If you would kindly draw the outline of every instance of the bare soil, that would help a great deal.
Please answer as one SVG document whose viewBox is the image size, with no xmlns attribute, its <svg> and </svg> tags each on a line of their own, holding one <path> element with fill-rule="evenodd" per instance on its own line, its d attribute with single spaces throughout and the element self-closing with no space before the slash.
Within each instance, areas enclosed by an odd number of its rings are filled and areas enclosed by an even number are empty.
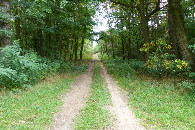
<svg viewBox="0 0 195 130">
<path fill-rule="evenodd" d="M 112 106 L 108 106 L 108 108 L 111 114 L 114 115 L 115 120 L 114 121 L 113 126 L 112 126 L 107 129 L 118 130 L 144 130 L 145 128 L 140 125 L 139 122 L 140 122 L 139 120 L 135 118 L 135 116 L 131 110 L 129 108 L 128 102 L 128 98 L 127 93 L 121 92 L 120 87 L 117 83 L 112 77 L 113 76 L 109 75 L 106 69 L 102 63 L 98 60 L 100 63 L 102 75 L 105 80 L 106 83 L 109 91 L 111 95 L 111 100 L 113 105 Z"/>
<path fill-rule="evenodd" d="M 88 71 L 79 76 L 73 84 L 72 86 L 72 90 L 66 94 L 64 95 L 63 99 L 62 99 L 64 103 L 61 111 L 55 114 L 55 120 L 54 125 L 52 129 L 55 130 L 71 130 L 73 126 L 73 120 L 75 116 L 79 114 L 80 110 L 86 105 L 87 99 L 90 93 L 90 85 L 92 81 L 92 79 L 94 68 L 94 61 L 92 61 L 89 65 Z"/>
</svg>

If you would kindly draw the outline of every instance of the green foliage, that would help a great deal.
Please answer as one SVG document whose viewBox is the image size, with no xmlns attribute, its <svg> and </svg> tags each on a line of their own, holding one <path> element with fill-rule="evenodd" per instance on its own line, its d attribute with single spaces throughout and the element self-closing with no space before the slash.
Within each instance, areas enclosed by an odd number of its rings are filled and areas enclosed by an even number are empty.
<svg viewBox="0 0 195 130">
<path fill-rule="evenodd" d="M 128 62 L 132 69 L 133 69 L 139 72 L 140 73 L 148 73 L 148 69 L 145 65 L 145 62 L 144 61 L 134 60 L 133 59 Z"/>
<path fill-rule="evenodd" d="M 192 51 L 192 53 L 195 53 L 195 44 L 191 45 L 189 47 Z M 194 41 L 195 39 L 195 38 L 193 39 Z"/>
<path fill-rule="evenodd" d="M 81 46 L 82 38 L 86 39 L 90 39 L 92 34 L 92 26 L 95 24 L 92 18 L 95 14 L 95 6 L 93 6 L 94 2 L 90 1 L 73 1 L 59 0 L 55 1 L 49 0 L 50 1 L 42 0 L 31 1 L 29 0 L 12 0 L 12 13 L 15 18 L 13 24 L 13 29 L 15 33 L 15 39 L 20 39 L 20 44 L 22 48 L 26 49 L 33 48 L 40 56 L 44 57 L 44 56 L 50 59 L 57 59 L 58 55 L 66 60 L 70 57 L 70 60 L 74 59 L 73 52 L 78 52 Z M 75 44 L 75 40 L 78 41 L 78 46 L 76 50 L 74 46 L 77 42 Z M 83 54 L 86 52 L 85 49 Z"/>
<path fill-rule="evenodd" d="M 151 42 L 143 45 L 143 48 L 140 49 L 140 51 L 148 52 L 152 50 L 152 54 L 150 54 L 149 59 L 146 63 L 146 65 L 149 69 L 150 73 L 154 75 L 165 75 L 182 76 L 187 76 L 190 68 L 188 65 L 188 63 L 182 60 L 178 59 L 175 58 L 175 55 L 166 53 L 167 51 L 171 49 L 171 46 L 167 44 L 166 43 L 163 39 L 159 39 L 156 43 Z"/>
<path fill-rule="evenodd" d="M 35 83 L 39 78 L 39 72 L 43 70 L 41 70 L 42 65 L 36 54 L 32 52 L 27 54 L 23 56 L 21 56 L 21 53 L 22 51 L 18 44 L 15 42 L 12 46 L 8 46 L 4 48 L 2 48 L 1 53 L 0 61 L 1 65 L 1 69 L 5 69 L 4 73 L 1 73 L 0 78 L 1 76 L 1 82 L 0 86 L 9 87 L 14 87 L 18 86 L 18 87 L 28 83 Z"/>
<path fill-rule="evenodd" d="M 0 37 L 11 37 L 12 36 L 12 32 L 11 31 L 7 31 L 7 30 L 0 29 Z"/>
<path fill-rule="evenodd" d="M 0 23 L 8 23 L 10 21 L 10 17 L 8 15 L 7 16 L 5 11 L 0 5 Z"/>
<path fill-rule="evenodd" d="M 188 81 L 182 81 L 182 83 L 178 83 L 178 87 L 182 87 L 188 89 L 193 91 L 191 92 L 195 92 L 195 83 Z"/>
<path fill-rule="evenodd" d="M 135 75 L 135 70 L 133 69 L 132 68 L 128 62 L 122 62 L 122 59 L 121 58 L 118 58 L 114 59 L 109 59 L 105 60 L 104 58 L 103 62 L 108 69 L 110 73 L 111 72 L 112 73 L 116 71 L 116 72 L 120 71 L 120 73 L 118 73 L 119 76 L 124 77 L 132 77 L 132 79 Z M 101 59 L 103 59 L 102 57 Z"/>
<path fill-rule="evenodd" d="M 46 75 L 51 74 L 55 74 L 59 72 L 65 72 L 69 71 L 76 72 L 80 71 L 81 72 L 83 71 L 88 67 L 85 65 L 76 66 L 72 63 L 66 63 L 62 60 L 58 60 L 52 61 L 48 59 L 43 59 L 39 58 L 37 54 L 33 51 L 22 51 L 22 50 L 17 42 L 13 42 L 15 43 L 11 46 L 8 46 L 2 49 L 0 53 L 0 80 L 0 86 L 3 87 L 9 87 L 9 88 L 25 86 L 27 84 L 33 84 L 37 82 L 40 78 L 43 79 Z"/>
</svg>

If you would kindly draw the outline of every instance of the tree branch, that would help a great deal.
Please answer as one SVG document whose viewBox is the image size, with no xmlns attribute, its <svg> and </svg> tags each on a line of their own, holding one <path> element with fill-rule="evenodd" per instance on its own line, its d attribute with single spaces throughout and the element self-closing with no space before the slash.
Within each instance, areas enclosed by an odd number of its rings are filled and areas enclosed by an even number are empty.
<svg viewBox="0 0 195 130">
<path fill-rule="evenodd" d="M 156 4 L 156 8 L 146 16 L 146 19 L 148 19 L 154 14 L 159 11 L 163 8 L 167 6 L 169 4 L 167 4 L 164 6 L 160 8 L 160 0 L 158 0 L 158 2 Z"/>
<path fill-rule="evenodd" d="M 129 8 L 138 8 L 138 6 L 134 6 L 130 4 L 125 4 L 121 2 L 113 0 L 109 0 L 113 3 L 116 4 Z"/>
</svg>

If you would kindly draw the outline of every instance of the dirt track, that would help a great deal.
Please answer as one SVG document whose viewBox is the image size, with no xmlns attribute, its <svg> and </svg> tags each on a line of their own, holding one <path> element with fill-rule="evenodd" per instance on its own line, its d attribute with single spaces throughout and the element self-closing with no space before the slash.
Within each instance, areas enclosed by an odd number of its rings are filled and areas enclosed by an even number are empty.
<svg viewBox="0 0 195 130">
<path fill-rule="evenodd" d="M 58 130 L 71 130 L 73 125 L 73 120 L 75 116 L 79 114 L 79 112 L 86 104 L 87 98 L 90 94 L 90 85 L 92 81 L 92 79 L 94 68 L 94 61 L 92 61 L 89 66 L 88 71 L 83 74 L 79 76 L 73 84 L 72 89 L 69 93 L 65 94 L 63 100 L 64 104 L 61 111 L 59 112 L 55 115 L 55 120 L 54 127 L 51 129 Z M 113 126 L 111 126 L 105 129 L 122 130 L 140 130 L 144 129 L 143 127 L 139 125 L 138 121 L 135 117 L 132 111 L 129 109 L 127 96 L 125 96 L 125 94 L 120 91 L 120 88 L 117 83 L 107 72 L 107 71 L 103 64 L 98 60 L 100 64 L 101 68 L 101 76 L 104 78 L 111 96 L 112 103 L 113 105 L 108 107 L 108 108 L 110 112 L 114 117 L 114 119 Z M 95 54 L 94 58 L 98 59 L 96 55 Z"/>
<path fill-rule="evenodd" d="M 77 114 L 79 114 L 79 111 L 86 105 L 87 97 L 89 96 L 90 92 L 90 85 L 92 81 L 92 79 L 94 68 L 94 61 L 92 61 L 89 66 L 88 71 L 83 74 L 79 76 L 73 84 L 72 86 L 72 90 L 66 94 L 62 100 L 63 100 L 64 104 L 61 111 L 59 112 L 55 115 L 55 119 L 54 128 L 51 129 L 58 130 L 68 130 L 72 129 L 72 121 Z"/>
<path fill-rule="evenodd" d="M 112 104 L 113 104 L 110 108 L 109 106 L 110 113 L 115 116 L 114 126 L 111 127 L 111 129 L 122 130 L 143 130 L 144 128 L 140 126 L 138 122 L 139 122 L 135 117 L 133 113 L 129 108 L 128 103 L 128 99 L 127 95 L 126 95 L 120 91 L 120 87 L 117 83 L 112 77 L 112 76 L 108 74 L 106 69 L 103 64 L 99 61 L 101 67 L 102 75 L 104 78 L 108 88 L 111 95 Z"/>
</svg>

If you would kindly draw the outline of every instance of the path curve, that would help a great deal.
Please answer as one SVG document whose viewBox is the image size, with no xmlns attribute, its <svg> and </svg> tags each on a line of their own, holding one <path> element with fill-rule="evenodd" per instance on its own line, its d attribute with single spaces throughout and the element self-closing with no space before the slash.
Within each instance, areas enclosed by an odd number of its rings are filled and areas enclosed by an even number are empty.
<svg viewBox="0 0 195 130">
<path fill-rule="evenodd" d="M 92 81 L 92 79 L 94 68 L 94 59 L 89 65 L 89 67 L 87 71 L 79 76 L 75 81 L 72 86 L 72 90 L 66 94 L 65 94 L 63 99 L 62 99 L 64 103 L 61 111 L 55 114 L 55 120 L 54 125 L 52 129 L 55 130 L 71 130 L 73 126 L 73 120 L 75 116 L 79 114 L 79 112 L 86 104 L 87 99 L 90 94 L 90 85 Z"/>
<path fill-rule="evenodd" d="M 116 119 L 114 122 L 113 126 L 109 129 L 124 130 L 144 130 L 145 128 L 139 125 L 139 120 L 135 118 L 135 117 L 132 111 L 130 110 L 127 101 L 128 103 L 128 98 L 123 95 L 125 94 L 120 91 L 120 87 L 117 83 L 112 77 L 113 76 L 109 75 L 106 69 L 102 63 L 101 63 L 99 59 L 98 60 L 100 63 L 102 74 L 108 87 L 109 93 L 110 91 L 112 103 L 113 105 L 108 108 L 110 111 L 110 113 L 114 115 Z"/>
</svg>

